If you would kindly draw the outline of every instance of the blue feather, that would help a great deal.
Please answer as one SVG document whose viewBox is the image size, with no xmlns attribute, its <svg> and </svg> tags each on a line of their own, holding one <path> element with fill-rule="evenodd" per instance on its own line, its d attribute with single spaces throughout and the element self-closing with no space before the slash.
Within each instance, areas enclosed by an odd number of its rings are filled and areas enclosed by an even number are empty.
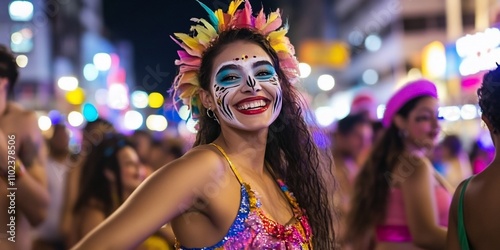
<svg viewBox="0 0 500 250">
<path fill-rule="evenodd" d="M 218 30 L 219 22 L 214 12 L 207 6 L 198 0 L 196 0 L 207 12 L 209 15 L 209 19 L 210 21 L 214 27 L 217 32 Z"/>
</svg>

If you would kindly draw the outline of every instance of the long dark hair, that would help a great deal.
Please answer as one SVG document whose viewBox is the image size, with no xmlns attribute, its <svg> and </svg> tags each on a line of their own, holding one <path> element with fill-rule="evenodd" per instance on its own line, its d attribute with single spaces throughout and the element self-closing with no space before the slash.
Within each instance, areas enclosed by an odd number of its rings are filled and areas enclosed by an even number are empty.
<svg viewBox="0 0 500 250">
<path fill-rule="evenodd" d="M 90 200 L 95 200 L 99 203 L 100 207 L 107 217 L 118 207 L 115 207 L 124 202 L 121 176 L 121 172 L 117 156 L 117 152 L 121 149 L 127 146 L 135 147 L 125 136 L 113 133 L 105 134 L 102 141 L 93 148 L 84 161 L 81 174 L 79 181 L 79 191 L 73 212 L 77 213 L 83 208 L 90 205 Z M 106 177 L 104 173 L 106 169 L 111 170 L 116 180 L 114 189 L 118 192 L 114 195 L 112 184 Z M 115 200 L 119 204 L 114 204 Z"/>
<path fill-rule="evenodd" d="M 226 46 L 237 41 L 245 41 L 257 44 L 269 55 L 275 66 L 281 85 L 283 98 L 281 111 L 278 117 L 269 127 L 265 159 L 269 164 L 272 172 L 284 180 L 295 196 L 301 207 L 305 209 L 314 234 L 313 241 L 315 249 L 334 249 L 334 233 L 332 217 L 324 175 L 331 166 L 331 158 L 324 159 L 313 139 L 312 135 L 304 119 L 303 105 L 300 95 L 287 78 L 279 66 L 278 56 L 264 36 L 250 29 L 233 29 L 221 33 L 211 47 L 206 50 L 203 56 L 199 74 L 199 80 L 201 87 L 205 90 L 209 90 L 213 62 L 216 57 Z M 200 129 L 198 132 L 194 146 L 212 142 L 220 135 L 221 129 L 217 122 L 207 116 L 204 107 L 200 107 L 201 116 L 199 120 Z"/>
<path fill-rule="evenodd" d="M 348 232 L 346 237 L 348 241 L 355 241 L 366 236 L 375 225 L 383 221 L 385 217 L 385 213 L 390 185 L 392 178 L 391 174 L 401 158 L 405 149 L 405 145 L 399 129 L 393 122 L 373 147 L 371 153 L 356 179 L 355 184 L 351 210 L 348 215 L 347 222 Z M 411 111 L 415 108 L 419 101 L 427 96 L 420 96 L 409 101 L 396 113 L 406 119 Z"/>
</svg>

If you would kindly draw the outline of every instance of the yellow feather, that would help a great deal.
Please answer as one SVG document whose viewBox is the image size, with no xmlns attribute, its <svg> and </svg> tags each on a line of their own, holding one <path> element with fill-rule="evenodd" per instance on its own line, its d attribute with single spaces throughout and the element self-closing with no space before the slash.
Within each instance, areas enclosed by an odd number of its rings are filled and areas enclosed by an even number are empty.
<svg viewBox="0 0 500 250">
<path fill-rule="evenodd" d="M 192 27 L 192 29 L 196 31 L 197 34 L 195 38 L 199 43 L 205 47 L 207 47 L 208 44 L 211 40 L 211 38 L 209 34 L 208 35 L 208 30 L 204 27 L 200 25 L 197 25 Z"/>
<path fill-rule="evenodd" d="M 221 27 L 221 25 L 224 25 L 224 14 L 222 10 L 223 9 L 219 9 L 214 12 L 219 22 L 219 27 Z"/>
<path fill-rule="evenodd" d="M 286 35 L 288 31 L 289 30 L 282 28 L 284 29 L 277 30 L 279 31 L 274 31 L 270 33 L 269 32 L 268 39 L 268 40 L 283 39 Z"/>
<path fill-rule="evenodd" d="M 278 43 L 274 45 L 271 45 L 272 48 L 277 52 L 289 52 L 288 46 L 284 43 Z"/>
<path fill-rule="evenodd" d="M 233 0 L 233 2 L 232 0 L 228 9 L 227 14 L 232 15 L 230 16 L 234 15 L 234 14 L 238 8 L 245 0 Z"/>
<path fill-rule="evenodd" d="M 204 19 L 198 19 L 199 22 L 203 23 L 203 24 L 206 28 L 207 29 L 207 33 L 210 37 L 214 37 L 218 35 L 215 29 L 209 22 Z"/>
<path fill-rule="evenodd" d="M 200 53 L 201 56 L 201 54 L 205 49 L 205 47 L 199 43 L 196 39 L 186 34 L 182 33 L 174 33 L 174 35 L 178 38 L 188 47 L 194 51 Z"/>
</svg>

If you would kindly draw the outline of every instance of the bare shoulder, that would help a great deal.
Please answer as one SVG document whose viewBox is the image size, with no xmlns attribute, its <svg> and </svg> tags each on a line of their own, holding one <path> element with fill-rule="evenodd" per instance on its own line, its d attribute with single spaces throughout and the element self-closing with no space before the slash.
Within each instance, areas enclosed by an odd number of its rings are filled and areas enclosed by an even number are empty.
<svg viewBox="0 0 500 250">
<path fill-rule="evenodd" d="M 215 148 L 209 145 L 201 145 L 191 149 L 178 159 L 169 164 L 164 167 L 169 168 L 178 165 L 183 165 L 183 167 L 189 167 L 196 168 L 201 171 L 206 170 L 211 171 L 222 170 L 225 164 L 223 157 L 220 154 Z"/>
<path fill-rule="evenodd" d="M 222 155 L 213 147 L 208 145 L 200 145 L 188 151 L 181 157 L 164 166 L 155 172 L 151 177 L 163 179 L 166 177 L 170 179 L 174 176 L 178 176 L 179 178 L 188 177 L 192 180 L 197 180 L 205 183 L 211 181 L 216 181 L 222 179 L 227 170 L 226 162 Z"/>
<path fill-rule="evenodd" d="M 397 158 L 396 165 L 391 176 L 393 180 L 398 182 L 394 184 L 410 184 L 419 183 L 423 180 L 430 180 L 432 176 L 432 166 L 428 159 L 422 154 L 418 153 L 410 153 L 406 152 L 402 154 Z"/>
</svg>

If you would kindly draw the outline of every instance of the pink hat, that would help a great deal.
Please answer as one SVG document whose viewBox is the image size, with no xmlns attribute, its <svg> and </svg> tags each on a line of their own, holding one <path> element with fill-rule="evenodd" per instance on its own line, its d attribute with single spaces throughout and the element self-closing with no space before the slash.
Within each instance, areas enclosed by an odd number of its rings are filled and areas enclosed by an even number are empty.
<svg viewBox="0 0 500 250">
<path fill-rule="evenodd" d="M 431 81 L 424 79 L 421 79 L 414 81 L 407 84 L 400 89 L 394 94 L 392 96 L 387 103 L 382 122 L 384 127 L 388 128 L 397 112 L 409 101 L 417 97 L 424 96 L 430 96 L 436 98 L 438 98 L 436 87 Z"/>
</svg>

